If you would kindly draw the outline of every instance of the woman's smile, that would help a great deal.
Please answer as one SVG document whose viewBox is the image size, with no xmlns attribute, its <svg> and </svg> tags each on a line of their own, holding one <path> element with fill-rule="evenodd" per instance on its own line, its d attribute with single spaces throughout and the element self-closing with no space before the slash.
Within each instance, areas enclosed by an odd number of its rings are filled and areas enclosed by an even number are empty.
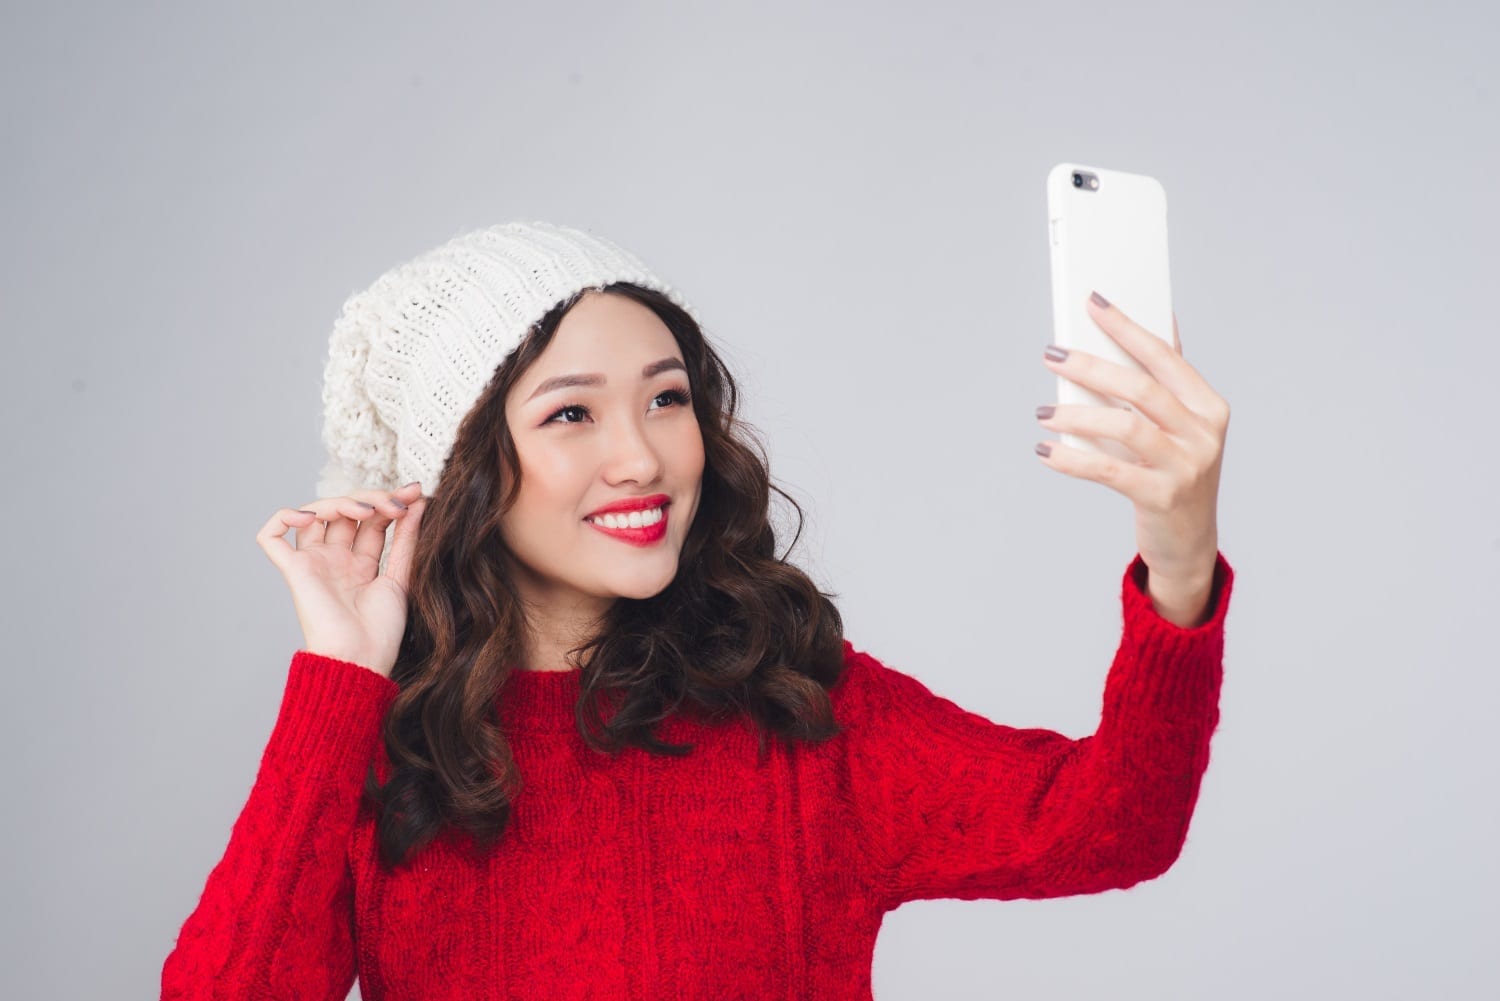
<svg viewBox="0 0 1500 1001">
<path fill-rule="evenodd" d="M 649 546 L 665 538 L 667 530 L 667 503 L 658 507 L 629 513 L 612 513 L 587 517 L 585 522 L 606 536 L 638 546 Z"/>
</svg>

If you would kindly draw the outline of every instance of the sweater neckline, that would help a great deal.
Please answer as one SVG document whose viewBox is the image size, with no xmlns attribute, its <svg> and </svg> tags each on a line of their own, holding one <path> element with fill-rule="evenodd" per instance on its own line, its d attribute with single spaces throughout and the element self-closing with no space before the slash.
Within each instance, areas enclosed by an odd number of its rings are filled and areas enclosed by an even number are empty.
<svg viewBox="0 0 1500 1001">
<path fill-rule="evenodd" d="M 558 671 L 536 671 L 516 668 L 511 671 L 497 698 L 499 718 L 507 729 L 519 732 L 547 732 L 558 733 L 576 730 L 575 706 L 581 694 L 581 671 L 577 669 Z"/>
</svg>

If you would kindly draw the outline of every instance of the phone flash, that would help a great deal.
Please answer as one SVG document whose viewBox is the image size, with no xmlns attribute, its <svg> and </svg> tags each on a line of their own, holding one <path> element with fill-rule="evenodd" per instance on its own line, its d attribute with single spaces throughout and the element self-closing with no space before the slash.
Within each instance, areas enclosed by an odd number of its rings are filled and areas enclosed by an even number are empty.
<svg viewBox="0 0 1500 1001">
<path fill-rule="evenodd" d="M 1097 175 L 1091 172 L 1079 171 L 1075 171 L 1072 175 L 1073 184 L 1075 188 L 1081 188 L 1086 187 L 1091 190 L 1097 190 L 1099 186 L 1099 179 Z"/>
</svg>

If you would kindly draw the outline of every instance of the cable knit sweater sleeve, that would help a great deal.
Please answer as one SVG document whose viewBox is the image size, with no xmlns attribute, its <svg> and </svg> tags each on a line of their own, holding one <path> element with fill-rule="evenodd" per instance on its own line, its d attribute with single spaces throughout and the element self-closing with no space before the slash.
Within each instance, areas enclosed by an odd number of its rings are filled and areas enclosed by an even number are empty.
<svg viewBox="0 0 1500 1001">
<path fill-rule="evenodd" d="M 914 679 L 850 648 L 851 670 L 863 673 L 868 725 L 853 743 L 853 795 L 862 800 L 866 841 L 886 911 L 912 899 L 1044 898 L 1126 888 L 1161 874 L 1176 860 L 1184 843 L 1219 714 L 1224 624 L 1234 573 L 1219 553 L 1207 620 L 1195 628 L 1181 628 L 1158 615 L 1144 589 L 1147 568 L 1138 554 L 1127 569 L 1122 585 L 1124 632 L 1105 683 L 1100 723 L 1095 733 L 1075 740 L 1048 729 L 1010 727 L 963 709 Z"/>
<path fill-rule="evenodd" d="M 393 681 L 359 665 L 300 650 L 293 655 L 281 707 L 246 804 L 233 827 L 224 856 L 209 875 L 199 903 L 182 928 L 162 971 L 162 999 L 239 997 L 345 999 L 354 981 L 353 887 L 345 849 L 357 817 L 364 776 L 378 744 L 381 721 L 399 689 Z"/>
</svg>

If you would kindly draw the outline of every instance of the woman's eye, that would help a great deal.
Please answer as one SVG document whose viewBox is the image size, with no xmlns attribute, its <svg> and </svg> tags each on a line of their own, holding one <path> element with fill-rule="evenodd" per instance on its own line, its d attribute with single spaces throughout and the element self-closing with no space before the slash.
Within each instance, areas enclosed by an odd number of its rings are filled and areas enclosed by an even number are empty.
<svg viewBox="0 0 1500 1001">
<path fill-rule="evenodd" d="M 555 423 L 572 424 L 582 422 L 565 420 L 558 422 L 557 418 L 574 411 L 578 411 L 585 415 L 589 414 L 588 407 L 578 404 L 563 407 L 554 412 L 543 424 Z M 665 397 L 671 400 L 674 405 L 681 406 L 687 404 L 690 400 L 690 395 L 686 389 L 670 389 L 658 394 L 654 399 L 659 400 Z"/>
<path fill-rule="evenodd" d="M 666 397 L 672 400 L 675 405 L 686 405 L 689 401 L 690 397 L 687 391 L 683 389 L 671 389 L 659 394 L 657 398 Z"/>
<path fill-rule="evenodd" d="M 559 410 L 549 417 L 545 423 L 554 423 L 558 417 L 573 411 L 580 411 L 587 412 L 585 407 L 577 405 L 570 405 Z M 577 422 L 564 420 L 562 423 L 575 423 Z"/>
</svg>

